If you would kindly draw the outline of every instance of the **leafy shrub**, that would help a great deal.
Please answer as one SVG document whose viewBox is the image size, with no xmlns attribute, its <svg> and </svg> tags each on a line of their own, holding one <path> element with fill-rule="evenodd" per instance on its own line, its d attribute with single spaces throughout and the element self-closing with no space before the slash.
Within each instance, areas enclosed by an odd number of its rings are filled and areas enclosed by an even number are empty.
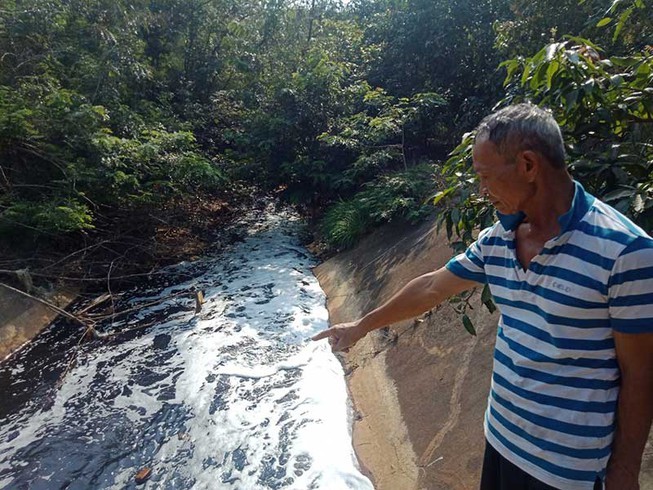
<svg viewBox="0 0 653 490">
<path fill-rule="evenodd" d="M 325 241 L 331 249 L 345 249 L 351 247 L 366 233 L 382 224 L 399 218 L 415 223 L 426 217 L 432 208 L 425 202 L 436 184 L 434 165 L 422 164 L 406 171 L 396 172 L 381 176 L 365 185 L 363 190 L 348 200 L 341 200 L 327 211 L 321 223 L 321 229 Z"/>
<path fill-rule="evenodd" d="M 82 203 L 71 200 L 66 200 L 59 202 L 35 202 L 21 201 L 11 204 L 5 209 L 0 217 L 0 227 L 10 232 L 12 227 L 17 226 L 23 231 L 28 228 L 40 233 L 55 234 L 94 228 L 92 213 L 88 206 Z"/>
<path fill-rule="evenodd" d="M 226 180 L 215 164 L 199 152 L 194 135 L 186 131 L 169 131 L 160 124 L 146 124 L 137 117 L 132 118 L 141 127 L 131 129 L 132 137 L 116 137 L 109 126 L 111 112 L 103 106 L 91 105 L 85 97 L 74 91 L 62 88 L 56 80 L 46 76 L 23 81 L 16 89 L 0 85 L 0 172 L 3 195 L 0 204 L 0 222 L 8 233 L 14 231 L 55 234 L 85 230 L 94 226 L 92 209 L 100 206 L 131 207 L 155 204 L 174 195 L 219 189 Z"/>
<path fill-rule="evenodd" d="M 123 205 L 155 203 L 176 194 L 206 190 L 212 190 L 222 185 L 226 179 L 220 170 L 210 161 L 197 151 L 194 134 L 185 131 L 169 132 L 161 128 L 143 130 L 138 138 L 119 138 L 103 132 L 93 140 L 101 165 L 99 172 L 90 177 L 89 185 L 100 184 L 101 188 L 96 189 L 96 195 L 103 195 L 102 200 L 108 203 L 116 202 Z"/>
<path fill-rule="evenodd" d="M 345 201 L 341 201 L 332 206 L 327 212 L 322 223 L 322 229 L 325 240 L 329 247 L 337 249 L 344 249 L 349 248 L 355 244 L 369 229 L 371 225 L 369 215 L 364 205 L 356 199 Z"/>
</svg>

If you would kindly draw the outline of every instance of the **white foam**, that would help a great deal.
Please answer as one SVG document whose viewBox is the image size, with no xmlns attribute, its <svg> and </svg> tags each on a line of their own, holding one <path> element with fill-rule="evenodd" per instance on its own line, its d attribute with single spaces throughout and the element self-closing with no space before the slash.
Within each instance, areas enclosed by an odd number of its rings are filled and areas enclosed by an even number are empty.
<svg viewBox="0 0 653 490">
<path fill-rule="evenodd" d="M 112 466 L 108 464 L 94 482 L 96 488 L 124 488 L 140 466 L 153 467 L 152 484 L 158 488 L 239 489 L 277 488 L 308 489 L 372 489 L 371 483 L 358 471 L 351 443 L 349 405 L 341 366 L 324 343 L 313 343 L 306 339 L 328 325 L 324 296 L 309 268 L 316 264 L 295 239 L 297 216 L 283 213 L 243 219 L 248 228 L 246 238 L 220 257 L 175 266 L 173 270 L 194 278 L 157 290 L 142 292 L 128 304 L 154 301 L 183 290 L 198 289 L 204 291 L 205 301 L 201 312 L 194 317 L 190 299 L 174 298 L 140 312 L 135 318 L 145 318 L 179 304 L 188 306 L 132 340 L 89 351 L 69 374 L 51 409 L 0 427 L 0 469 L 20 473 L 17 469 L 23 462 L 15 451 L 36 444 L 54 428 L 73 427 L 88 436 L 87 443 L 102 446 L 124 432 L 129 453 Z M 3 442 L 10 431 L 19 429 L 20 435 L 9 443 Z M 47 475 L 54 486 L 59 474 Z"/>
</svg>

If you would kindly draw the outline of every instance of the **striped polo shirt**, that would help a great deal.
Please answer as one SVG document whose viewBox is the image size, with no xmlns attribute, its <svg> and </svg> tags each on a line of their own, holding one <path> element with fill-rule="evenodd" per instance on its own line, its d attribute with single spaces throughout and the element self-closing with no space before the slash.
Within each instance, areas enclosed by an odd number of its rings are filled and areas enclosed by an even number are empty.
<svg viewBox="0 0 653 490">
<path fill-rule="evenodd" d="M 591 490 L 597 477 L 604 478 L 615 429 L 615 415 L 620 382 L 613 332 L 636 333 L 653 332 L 653 239 L 619 212 L 590 195 L 576 182 L 571 210 L 559 218 L 560 234 L 548 241 L 525 271 L 516 258 L 515 233 L 524 215 L 501 215 L 495 225 L 483 231 L 466 252 L 451 259 L 445 267 L 457 276 L 488 284 L 500 312 L 489 401 L 484 423 L 487 440 L 504 457 L 534 477 L 554 487 L 569 490 Z"/>
</svg>

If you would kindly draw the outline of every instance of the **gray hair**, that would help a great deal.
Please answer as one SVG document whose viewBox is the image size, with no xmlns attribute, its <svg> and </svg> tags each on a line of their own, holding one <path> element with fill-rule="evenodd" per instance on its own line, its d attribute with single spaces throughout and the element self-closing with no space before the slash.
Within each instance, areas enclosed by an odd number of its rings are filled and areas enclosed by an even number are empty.
<svg viewBox="0 0 653 490">
<path fill-rule="evenodd" d="M 520 151 L 528 150 L 538 152 L 548 160 L 554 168 L 564 168 L 566 155 L 561 131 L 559 126 L 549 111 L 540 108 L 530 103 L 522 103 L 506 107 L 484 118 L 477 128 L 475 140 L 487 139 L 495 144 L 502 155 L 512 158 Z"/>
</svg>

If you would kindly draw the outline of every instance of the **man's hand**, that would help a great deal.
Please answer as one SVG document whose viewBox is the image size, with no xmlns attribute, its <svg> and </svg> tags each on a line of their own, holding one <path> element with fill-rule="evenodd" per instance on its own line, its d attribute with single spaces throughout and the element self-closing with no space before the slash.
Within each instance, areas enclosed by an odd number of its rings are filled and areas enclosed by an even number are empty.
<svg viewBox="0 0 653 490">
<path fill-rule="evenodd" d="M 636 470 L 626 468 L 617 464 L 612 464 L 608 466 L 608 468 L 605 483 L 605 490 L 639 490 L 638 478 L 639 474 L 639 468 L 635 469 Z"/>
<path fill-rule="evenodd" d="M 388 325 L 415 317 L 433 308 L 451 296 L 458 294 L 477 285 L 473 281 L 462 279 L 443 267 L 435 271 L 424 274 L 412 280 L 386 302 L 357 321 L 339 324 L 321 332 L 314 336 L 313 340 L 329 338 L 333 351 L 342 351 L 350 347 L 363 337 L 369 332 Z"/>
<path fill-rule="evenodd" d="M 361 328 L 359 320 L 354 322 L 351 322 L 338 324 L 313 336 L 312 340 L 317 341 L 328 337 L 333 352 L 343 351 L 354 345 L 354 344 L 368 333 Z"/>
</svg>

